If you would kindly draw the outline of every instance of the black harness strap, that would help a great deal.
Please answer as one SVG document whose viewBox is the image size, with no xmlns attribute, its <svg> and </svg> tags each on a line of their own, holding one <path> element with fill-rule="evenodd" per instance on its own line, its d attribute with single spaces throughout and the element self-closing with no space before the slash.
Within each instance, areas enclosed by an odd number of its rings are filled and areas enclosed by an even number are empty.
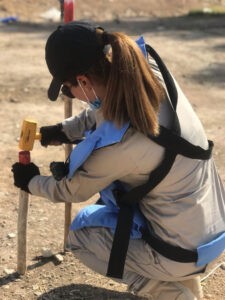
<svg viewBox="0 0 225 300">
<path fill-rule="evenodd" d="M 127 252 L 129 244 L 127 237 L 130 237 L 130 231 L 132 226 L 134 211 L 132 205 L 128 205 L 121 203 L 119 205 L 120 208 L 118 216 L 116 230 L 115 229 L 114 237 L 111 250 L 110 257 L 108 265 L 107 276 L 112 277 L 118 278 L 122 278 L 123 274 L 126 257 Z"/>
<path fill-rule="evenodd" d="M 154 250 L 162 255 L 167 258 L 177 262 L 188 263 L 192 262 L 196 262 L 198 258 L 197 251 L 193 251 L 189 250 L 176 246 L 174 246 L 165 242 L 158 237 L 156 236 L 147 229 L 142 230 L 142 237 Z"/>
<path fill-rule="evenodd" d="M 121 194 L 119 191 L 114 191 L 116 192 L 115 197 L 117 199 L 117 203 L 120 209 L 118 215 L 118 219 L 113 241 L 109 260 L 108 265 L 107 276 L 117 278 L 122 278 L 124 269 L 125 261 L 130 239 L 130 234 L 133 218 L 135 205 L 152 189 L 168 174 L 172 166 L 175 159 L 176 155 L 168 150 L 166 150 L 167 152 L 161 165 L 157 168 L 150 174 L 149 179 L 145 184 L 136 187 L 126 193 Z"/>
<path fill-rule="evenodd" d="M 180 136 L 179 136 L 175 134 L 170 130 L 162 126 L 160 126 L 160 135 L 157 137 L 149 137 L 158 144 L 179 154 L 189 158 L 195 159 L 208 160 L 211 156 L 213 146 L 213 142 L 209 140 L 208 143 L 208 149 L 204 149 L 199 146 L 194 145 L 189 142 Z"/>
<path fill-rule="evenodd" d="M 165 152 L 163 161 L 156 169 L 152 171 L 147 182 L 144 184 L 136 187 L 125 193 L 119 191 L 115 191 L 115 197 L 120 210 L 119 209 L 118 220 L 113 241 L 108 265 L 107 276 L 117 278 L 122 278 L 123 274 L 126 256 L 129 244 L 131 227 L 132 225 L 134 210 L 140 200 L 153 189 L 166 177 L 173 165 L 177 154 L 180 154 L 191 158 L 202 159 L 209 159 L 212 151 L 213 143 L 209 140 L 209 149 L 205 150 L 198 146 L 193 145 L 187 141 L 180 137 L 180 126 L 178 117 L 176 112 L 177 100 L 178 95 L 175 84 L 171 75 L 163 62 L 155 50 L 148 45 L 146 45 L 146 49 L 155 60 L 159 68 L 165 82 L 174 112 L 172 128 L 169 130 L 163 127 L 160 127 L 160 134 L 156 137 L 149 137 L 154 141 L 165 148 Z M 142 231 L 142 238 L 156 251 L 166 257 L 175 261 L 186 262 L 193 262 L 197 260 L 197 255 L 196 251 L 190 251 L 182 248 L 167 244 L 158 237 L 153 235 L 148 229 Z"/>
<path fill-rule="evenodd" d="M 172 131 L 178 135 L 180 135 L 180 126 L 178 117 L 176 113 L 177 104 L 178 98 L 178 94 L 173 78 L 161 58 L 158 54 L 150 45 L 146 44 L 146 50 L 150 55 L 156 62 L 164 80 L 168 94 L 172 104 L 173 112 L 174 110 L 173 118 L 173 122 L 171 130 Z"/>
</svg>

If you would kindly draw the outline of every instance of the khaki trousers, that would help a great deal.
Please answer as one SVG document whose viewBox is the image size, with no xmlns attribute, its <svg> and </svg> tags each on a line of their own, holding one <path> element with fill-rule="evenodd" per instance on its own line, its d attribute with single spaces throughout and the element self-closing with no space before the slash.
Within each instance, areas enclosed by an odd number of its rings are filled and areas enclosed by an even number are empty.
<svg viewBox="0 0 225 300">
<path fill-rule="evenodd" d="M 134 294 L 153 300 L 194 300 L 201 299 L 202 294 L 202 290 L 200 285 L 199 274 L 194 264 L 181 264 L 182 268 L 178 268 L 180 264 L 170 261 L 171 267 L 168 267 L 168 260 L 163 264 L 159 257 L 144 241 L 140 240 L 130 240 L 124 271 L 124 275 L 122 280 L 111 278 L 117 281 L 127 284 L 128 290 Z M 108 263 L 113 237 L 112 233 L 109 229 L 101 227 L 92 227 L 69 232 L 67 247 L 81 262 L 94 271 L 105 276 L 107 272 Z M 183 275 L 180 273 L 183 268 Z M 177 275 L 178 271 L 179 277 Z"/>
<path fill-rule="evenodd" d="M 200 280 L 200 276 L 195 278 L 183 281 L 172 281 L 174 282 L 166 281 L 157 281 L 153 279 L 148 282 L 143 288 L 138 291 L 137 295 L 143 297 L 145 297 L 150 300 L 171 300 L 197 300 L 202 298 L 203 294 L 201 285 Z"/>
</svg>

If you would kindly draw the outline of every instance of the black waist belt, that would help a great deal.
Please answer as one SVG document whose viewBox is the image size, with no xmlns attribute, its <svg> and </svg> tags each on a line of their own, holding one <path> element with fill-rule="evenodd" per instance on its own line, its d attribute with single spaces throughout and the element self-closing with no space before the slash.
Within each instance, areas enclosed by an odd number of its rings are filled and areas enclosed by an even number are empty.
<svg viewBox="0 0 225 300">
<path fill-rule="evenodd" d="M 198 258 L 198 256 L 197 251 L 192 250 L 188 250 L 177 246 L 174 246 L 165 242 L 157 237 L 153 235 L 149 232 L 150 231 L 146 229 L 142 231 L 142 237 L 151 247 L 153 249 L 160 254 L 165 257 L 169 259 L 177 262 L 186 263 L 197 262 Z"/>
</svg>

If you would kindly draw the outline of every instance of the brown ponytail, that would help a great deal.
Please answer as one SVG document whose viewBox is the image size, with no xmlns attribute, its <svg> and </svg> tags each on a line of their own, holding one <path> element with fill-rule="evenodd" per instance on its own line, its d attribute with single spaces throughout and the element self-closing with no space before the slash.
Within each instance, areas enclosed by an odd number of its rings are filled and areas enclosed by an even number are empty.
<svg viewBox="0 0 225 300">
<path fill-rule="evenodd" d="M 163 90 L 161 85 L 155 77 L 141 51 L 135 42 L 125 34 L 115 32 L 117 33 L 104 33 L 104 40 L 107 40 L 111 47 L 111 58 L 104 58 L 106 68 L 105 69 L 104 74 L 106 82 L 106 96 L 102 104 L 103 117 L 107 120 L 113 121 L 120 126 L 125 122 L 129 120 L 134 128 L 146 135 L 150 134 L 155 136 L 159 133 L 158 114 L 159 106 L 163 96 Z M 103 62 L 101 59 L 101 65 Z"/>
</svg>

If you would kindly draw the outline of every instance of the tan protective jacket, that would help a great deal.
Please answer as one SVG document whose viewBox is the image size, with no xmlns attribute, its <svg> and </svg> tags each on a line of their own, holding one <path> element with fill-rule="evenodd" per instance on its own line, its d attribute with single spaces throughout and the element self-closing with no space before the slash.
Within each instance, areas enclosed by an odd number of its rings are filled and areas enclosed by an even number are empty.
<svg viewBox="0 0 225 300">
<path fill-rule="evenodd" d="M 215 166 L 213 159 L 204 161 L 192 159 L 177 155 L 174 165 L 164 180 L 145 197 L 140 204 L 141 211 L 150 222 L 156 234 L 168 243 L 175 244 L 187 249 L 194 249 L 199 245 L 212 239 L 225 228 L 225 192 Z M 121 142 L 101 149 L 95 150 L 70 181 L 64 177 L 61 181 L 57 181 L 51 176 L 36 176 L 29 182 L 29 189 L 32 194 L 49 199 L 54 202 L 81 202 L 87 200 L 114 181 L 119 180 L 129 188 L 137 186 L 146 182 L 151 172 L 161 163 L 165 149 L 132 128 L 129 128 Z M 177 113 L 179 118 L 181 130 L 181 136 L 193 144 L 198 145 L 207 150 L 208 145 L 207 140 L 201 124 L 190 104 L 176 82 L 178 93 Z M 82 137 L 85 130 L 89 129 L 96 123 L 97 127 L 103 120 L 101 110 L 95 111 L 87 109 L 77 116 L 68 119 L 63 122 L 63 129 L 67 136 L 72 140 Z M 169 129 L 172 115 L 169 101 L 167 98 L 161 105 L 159 116 L 159 123 Z"/>
</svg>

